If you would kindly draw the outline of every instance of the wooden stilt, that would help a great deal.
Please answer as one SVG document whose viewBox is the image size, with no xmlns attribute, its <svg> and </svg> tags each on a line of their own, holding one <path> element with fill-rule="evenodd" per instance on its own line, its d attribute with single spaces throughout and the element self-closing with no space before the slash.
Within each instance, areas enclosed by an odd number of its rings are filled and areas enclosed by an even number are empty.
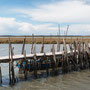
<svg viewBox="0 0 90 90">
<path fill-rule="evenodd" d="M 16 81 L 15 78 L 14 68 L 13 61 L 13 50 L 12 46 L 10 46 L 11 50 L 10 48 L 11 52 L 11 56 L 10 67 L 10 73 L 11 77 L 10 75 L 11 79 L 10 85 L 14 85 Z"/>
<path fill-rule="evenodd" d="M 14 66 L 13 66 L 13 49 L 11 45 L 11 42 L 9 37 L 9 60 L 11 61 L 9 62 L 9 79 L 10 79 L 10 82 L 9 83 L 10 85 L 14 85 L 15 84 L 16 80 L 15 80 Z M 11 60 L 10 60 L 11 59 Z"/>
<path fill-rule="evenodd" d="M 24 55 L 25 59 L 24 62 L 25 60 L 24 72 L 25 81 L 27 78 L 27 65 L 28 61 L 26 59 L 26 51 L 24 51 Z"/>
<path fill-rule="evenodd" d="M 33 48 L 34 50 L 34 45 L 33 47 L 34 43 L 34 34 L 32 34 L 32 42 L 31 53 L 32 55 L 34 53 Z"/>
<path fill-rule="evenodd" d="M 31 60 L 30 58 L 29 67 L 29 73 L 31 70 Z"/>
<path fill-rule="evenodd" d="M 25 46 L 26 38 L 25 36 L 22 47 L 22 51 L 21 54 L 24 55 L 25 53 Z M 22 65 L 24 60 L 19 61 L 20 64 L 19 73 L 24 73 L 22 72 L 23 66 L 24 65 Z"/>
<path fill-rule="evenodd" d="M 69 70 L 69 62 L 67 54 L 67 52 L 66 41 L 67 40 L 63 39 L 63 47 L 64 55 L 63 53 L 62 60 L 63 60 L 62 63 L 62 73 L 67 73 Z"/>
<path fill-rule="evenodd" d="M 1 66 L 0 69 L 0 84 L 2 84 L 2 77 Z"/>
<path fill-rule="evenodd" d="M 84 47 L 83 45 L 84 51 L 84 61 L 86 62 L 85 65 L 86 68 L 89 68 L 89 57 L 88 52 L 89 54 L 89 48 L 87 40 L 84 45 L 86 46 Z"/>
<path fill-rule="evenodd" d="M 11 83 L 11 79 L 10 68 L 10 55 L 11 51 L 10 53 L 11 49 L 11 42 L 9 37 L 9 85 Z"/>
<path fill-rule="evenodd" d="M 44 36 L 43 39 L 41 50 L 40 53 L 44 53 Z"/>
<path fill-rule="evenodd" d="M 25 47 L 26 37 L 25 37 L 23 42 L 22 53 L 23 55 L 24 53 Z"/>
<path fill-rule="evenodd" d="M 34 76 L 37 77 L 37 67 L 36 58 L 36 54 L 34 57 Z"/>
<path fill-rule="evenodd" d="M 36 42 L 34 45 L 34 51 L 33 49 L 34 53 L 34 76 L 37 77 L 37 65 L 36 58 L 37 60 L 36 55 Z"/>
<path fill-rule="evenodd" d="M 83 61 L 83 55 L 81 51 L 81 42 L 79 40 L 78 45 L 78 53 L 79 65 L 80 69 L 83 69 L 83 64 L 84 66 Z"/>
<path fill-rule="evenodd" d="M 58 26 L 59 30 L 57 43 L 57 52 L 61 51 L 60 50 L 60 23 Z"/>
<path fill-rule="evenodd" d="M 46 63 L 46 69 L 47 77 L 49 74 L 49 69 L 48 62 L 48 58 L 47 56 Z"/>
<path fill-rule="evenodd" d="M 52 56 L 53 54 L 52 61 L 52 69 L 54 73 L 54 75 L 57 75 L 57 65 L 55 53 L 54 43 L 52 46 Z"/>
</svg>

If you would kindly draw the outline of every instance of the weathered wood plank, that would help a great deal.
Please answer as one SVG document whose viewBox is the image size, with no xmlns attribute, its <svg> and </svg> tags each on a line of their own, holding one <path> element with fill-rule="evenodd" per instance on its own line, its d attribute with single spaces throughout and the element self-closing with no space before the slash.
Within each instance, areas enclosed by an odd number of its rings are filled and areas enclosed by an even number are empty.
<svg viewBox="0 0 90 90">
<path fill-rule="evenodd" d="M 36 53 L 36 57 L 43 57 L 45 54 L 46 57 L 53 56 L 52 52 L 49 52 L 45 53 Z M 0 63 L 10 62 L 8 61 L 10 61 L 11 57 L 11 55 L 9 60 L 9 57 L 7 56 L 3 56 L 1 57 L 0 58 Z M 22 54 L 18 55 L 13 55 L 13 59 L 14 61 L 18 60 L 23 59 L 25 58 L 24 55 L 20 55 Z M 33 58 L 35 54 L 27 54 L 26 56 L 26 59 L 32 59 Z M 55 55 L 58 56 L 62 56 L 64 53 L 64 51 L 60 52 L 55 52 Z M 68 51 L 67 54 L 70 54 L 70 51 Z M 74 53 L 74 50 L 73 51 Z M 77 50 L 76 49 L 76 51 L 77 51 Z"/>
</svg>

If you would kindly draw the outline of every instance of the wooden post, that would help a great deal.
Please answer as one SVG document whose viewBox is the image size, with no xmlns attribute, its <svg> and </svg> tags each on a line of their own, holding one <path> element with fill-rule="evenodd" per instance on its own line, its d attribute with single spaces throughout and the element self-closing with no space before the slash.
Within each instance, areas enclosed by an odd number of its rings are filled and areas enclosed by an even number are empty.
<svg viewBox="0 0 90 90">
<path fill-rule="evenodd" d="M 11 41 L 9 37 L 9 85 L 11 83 L 11 79 L 10 68 L 10 57 L 11 51 L 10 53 L 11 49 Z"/>
<path fill-rule="evenodd" d="M 75 48 L 73 49 L 73 47 L 72 47 L 72 40 L 71 40 L 71 44 L 69 46 L 70 47 L 70 57 L 69 57 L 69 72 L 70 72 L 75 69 L 76 66 L 75 61 L 76 61 L 75 55 L 77 54 L 75 53 L 76 52 L 76 50 L 74 50 Z M 73 52 L 73 50 L 75 51 Z M 75 45 L 77 45 L 75 44 Z M 73 46 L 74 46 L 74 45 Z"/>
<path fill-rule="evenodd" d="M 55 76 L 57 73 L 57 66 L 55 53 L 54 43 L 52 46 L 52 56 L 53 54 L 52 61 L 52 70 L 54 73 Z"/>
<path fill-rule="evenodd" d="M 36 55 L 34 55 L 34 76 L 37 77 L 37 66 L 36 59 Z"/>
<path fill-rule="evenodd" d="M 25 37 L 23 42 L 22 53 L 23 55 L 24 53 L 25 47 L 26 37 Z"/>
<path fill-rule="evenodd" d="M 60 50 L 60 23 L 58 26 L 59 30 L 57 43 L 57 52 L 61 51 Z"/>
<path fill-rule="evenodd" d="M 63 39 L 63 47 L 64 53 L 62 57 L 63 57 L 62 60 L 63 58 L 62 65 L 62 71 L 63 73 L 67 73 L 69 69 L 68 70 L 69 66 L 69 63 L 67 53 L 66 40 Z"/>
<path fill-rule="evenodd" d="M 48 58 L 47 56 L 46 63 L 46 71 L 48 77 L 49 71 L 48 62 Z"/>
<path fill-rule="evenodd" d="M 40 53 L 44 53 L 44 36 L 43 39 L 41 50 Z"/>
<path fill-rule="evenodd" d="M 25 81 L 27 78 L 27 65 L 28 61 L 26 59 L 26 51 L 24 51 L 24 55 L 25 59 L 24 62 L 25 60 L 24 72 Z"/>
<path fill-rule="evenodd" d="M 10 38 L 9 39 L 9 61 L 10 59 L 9 66 L 9 76 L 10 82 L 9 83 L 10 85 L 14 85 L 16 81 L 15 78 L 14 68 L 13 61 L 13 53 L 14 55 L 13 51 L 13 47 L 12 49 Z"/>
<path fill-rule="evenodd" d="M 85 65 L 86 63 L 85 67 L 88 68 L 89 66 L 89 54 L 88 56 L 89 50 L 89 46 L 87 40 L 84 45 L 85 45 L 84 50 L 84 61 L 86 62 Z"/>
<path fill-rule="evenodd" d="M 34 55 L 34 76 L 37 77 L 37 67 L 36 58 L 37 60 L 36 55 L 36 42 L 34 45 L 34 51 L 33 49 Z"/>
<path fill-rule="evenodd" d="M 79 63 L 80 69 L 83 69 L 83 56 L 81 50 L 81 42 L 79 40 L 78 45 L 78 53 Z"/>
<path fill-rule="evenodd" d="M 2 84 L 2 77 L 1 66 L 0 69 L 0 84 Z"/>
<path fill-rule="evenodd" d="M 50 48 L 52 48 L 52 35 L 50 35 Z M 50 52 L 52 52 L 51 49 Z"/>
<path fill-rule="evenodd" d="M 60 50 L 60 43 L 58 39 L 57 44 L 57 52 L 61 51 Z"/>
<path fill-rule="evenodd" d="M 29 67 L 29 73 L 31 69 L 31 60 L 30 58 Z"/>
<path fill-rule="evenodd" d="M 33 51 L 34 47 L 33 49 L 34 39 L 34 34 L 32 34 L 32 45 L 31 50 L 31 54 L 33 54 L 33 53 L 34 49 Z"/>
<path fill-rule="evenodd" d="M 25 36 L 22 47 L 22 51 L 21 54 L 24 55 L 25 53 L 25 46 L 26 38 Z M 19 61 L 20 63 L 19 73 L 23 72 L 22 71 L 23 66 L 22 63 L 23 65 L 23 60 Z"/>
<path fill-rule="evenodd" d="M 10 85 L 14 85 L 16 81 L 15 78 L 14 68 L 13 61 L 13 49 L 11 45 L 10 44 L 11 56 L 10 66 L 10 70 L 11 80 Z"/>
</svg>

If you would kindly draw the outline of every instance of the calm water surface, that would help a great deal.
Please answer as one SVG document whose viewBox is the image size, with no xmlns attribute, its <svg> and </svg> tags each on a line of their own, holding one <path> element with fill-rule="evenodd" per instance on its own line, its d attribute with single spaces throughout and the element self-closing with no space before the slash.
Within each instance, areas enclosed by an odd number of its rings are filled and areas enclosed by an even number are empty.
<svg viewBox="0 0 90 90">
<path fill-rule="evenodd" d="M 9 78 L 8 75 L 8 64 L 0 64 L 0 65 L 2 69 L 3 79 L 3 83 L 1 87 L 0 85 L 0 90 L 90 90 L 90 70 L 84 70 L 80 72 L 73 72 L 68 74 L 55 76 L 53 77 L 51 76 L 46 78 L 42 77 L 37 79 L 34 79 L 29 77 L 27 81 L 22 80 L 15 84 L 15 86 L 11 87 L 8 85 Z M 8 55 L 8 44 L 0 44 L 0 56 L 3 56 Z M 22 44 L 15 44 L 13 45 L 14 49 L 14 54 L 21 54 L 22 46 Z M 30 48 L 31 46 L 30 44 L 26 44 L 26 48 L 25 46 L 26 51 L 29 55 L 30 52 Z M 45 52 L 49 52 L 51 47 L 51 45 L 47 45 L 46 43 L 45 48 Z M 17 77 L 19 76 L 18 71 L 18 69 L 15 65 L 15 76 Z M 36 49 L 37 47 L 36 52 L 40 52 L 40 46 L 42 45 L 38 45 L 37 44 Z M 61 46 L 61 51 L 62 49 L 62 44 Z M 56 44 L 55 47 L 56 49 Z"/>
</svg>

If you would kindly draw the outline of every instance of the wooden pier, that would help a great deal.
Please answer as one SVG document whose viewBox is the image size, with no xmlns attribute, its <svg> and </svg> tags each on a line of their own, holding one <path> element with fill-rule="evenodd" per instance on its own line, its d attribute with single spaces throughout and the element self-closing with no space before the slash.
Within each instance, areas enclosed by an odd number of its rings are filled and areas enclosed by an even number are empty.
<svg viewBox="0 0 90 90">
<path fill-rule="evenodd" d="M 23 73 L 26 80 L 27 78 L 27 72 L 30 71 L 31 69 L 30 70 L 31 65 L 31 61 L 29 64 L 29 70 L 27 68 L 28 61 L 29 59 L 32 60 L 34 76 L 37 77 L 38 68 L 40 71 L 42 68 L 41 69 L 42 61 L 44 61 L 45 59 L 46 71 L 48 77 L 50 67 L 52 70 L 52 72 L 55 76 L 56 75 L 58 71 L 58 67 L 61 67 L 62 69 L 62 73 L 67 73 L 72 71 L 76 71 L 86 69 L 90 67 L 90 49 L 89 44 L 86 40 L 86 42 L 78 41 L 79 40 L 72 42 L 72 40 L 70 44 L 68 44 L 69 46 L 69 51 L 67 50 L 66 39 L 65 37 L 63 40 L 63 51 L 60 51 L 60 44 L 59 40 L 60 38 L 58 39 L 57 44 L 57 51 L 55 51 L 55 48 L 53 43 L 50 51 L 51 52 L 46 52 L 45 54 L 44 49 L 44 37 L 43 39 L 41 48 L 40 53 L 36 53 L 36 44 L 34 38 L 34 36 L 32 36 L 32 43 L 31 52 L 30 54 L 26 54 L 25 46 L 26 38 L 23 40 L 23 44 L 22 51 L 20 55 L 14 55 L 13 49 L 10 38 L 9 39 L 9 56 L 0 57 L 0 63 L 9 63 L 9 75 L 10 83 L 8 84 L 13 85 L 16 83 L 16 79 L 14 69 L 14 61 L 20 61 L 20 65 L 22 66 L 22 62 L 24 61 L 25 62 L 24 73 Z M 0 69 L 0 83 L 2 83 L 2 79 L 1 66 Z M 38 64 L 37 61 L 37 60 L 39 60 Z M 47 61 L 50 60 L 50 62 Z M 22 68 L 21 66 L 20 68 Z M 50 63 L 50 66 L 49 65 Z"/>
</svg>

